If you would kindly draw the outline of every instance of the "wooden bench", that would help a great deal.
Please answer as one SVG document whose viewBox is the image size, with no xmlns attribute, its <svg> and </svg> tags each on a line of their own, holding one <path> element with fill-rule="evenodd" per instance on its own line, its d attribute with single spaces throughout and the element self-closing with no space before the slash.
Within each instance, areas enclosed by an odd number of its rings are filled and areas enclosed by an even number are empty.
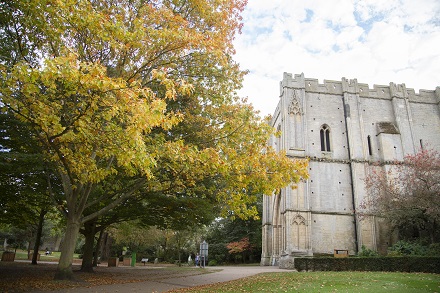
<svg viewBox="0 0 440 293">
<path fill-rule="evenodd" d="M 147 262 L 148 264 L 148 260 L 150 259 L 146 258 L 142 258 L 141 261 L 144 265 L 144 267 Z"/>
<path fill-rule="evenodd" d="M 349 250 L 338 249 L 334 249 L 334 257 L 339 258 L 345 258 L 349 256 L 348 251 Z"/>
</svg>

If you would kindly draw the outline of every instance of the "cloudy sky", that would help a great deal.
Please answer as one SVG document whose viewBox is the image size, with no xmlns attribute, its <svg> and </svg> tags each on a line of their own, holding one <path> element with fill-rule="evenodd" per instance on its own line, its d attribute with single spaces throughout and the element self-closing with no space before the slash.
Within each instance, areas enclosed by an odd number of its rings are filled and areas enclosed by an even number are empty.
<svg viewBox="0 0 440 293">
<path fill-rule="evenodd" d="M 279 83 L 284 72 L 296 74 L 304 73 L 306 78 L 317 78 L 321 84 L 325 80 L 341 80 L 342 76 L 349 79 L 356 78 L 361 83 L 368 83 L 372 89 L 373 84 L 405 83 L 408 88 L 433 90 L 436 86 L 440 86 L 440 0 L 249 0 L 243 15 L 244 26 L 242 32 L 235 40 L 236 53 L 235 60 L 240 63 L 241 67 L 250 71 L 239 94 L 246 97 L 262 115 L 273 114 L 279 99 Z"/>
</svg>

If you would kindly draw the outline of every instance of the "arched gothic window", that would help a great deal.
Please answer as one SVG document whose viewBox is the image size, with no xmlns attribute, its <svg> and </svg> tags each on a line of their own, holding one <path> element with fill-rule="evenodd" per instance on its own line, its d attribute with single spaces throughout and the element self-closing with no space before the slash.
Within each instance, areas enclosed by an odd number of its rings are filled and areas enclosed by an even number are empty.
<svg viewBox="0 0 440 293">
<path fill-rule="evenodd" d="M 320 131 L 321 149 L 321 151 L 331 152 L 330 145 L 330 130 L 328 126 L 326 125 L 322 125 Z"/>
<path fill-rule="evenodd" d="M 295 218 L 293 219 L 292 224 L 292 244 L 294 245 L 295 249 L 301 250 L 305 250 L 306 248 L 306 237 L 307 233 L 306 222 L 305 218 L 298 214 L 297 214 Z"/>
</svg>

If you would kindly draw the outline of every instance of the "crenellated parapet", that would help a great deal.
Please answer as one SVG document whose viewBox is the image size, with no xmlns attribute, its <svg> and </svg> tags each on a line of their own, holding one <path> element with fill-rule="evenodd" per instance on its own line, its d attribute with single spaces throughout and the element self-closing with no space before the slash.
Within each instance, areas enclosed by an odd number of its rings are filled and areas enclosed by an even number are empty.
<svg viewBox="0 0 440 293">
<path fill-rule="evenodd" d="M 280 96 L 282 96 L 285 88 L 302 89 L 306 92 L 315 93 L 337 95 L 341 95 L 344 93 L 358 94 L 361 98 L 385 99 L 389 100 L 393 98 L 398 98 L 407 99 L 411 102 L 420 103 L 440 103 L 440 88 L 438 87 L 434 90 L 429 90 L 421 89 L 417 94 L 413 88 L 406 88 L 406 84 L 396 84 L 392 82 L 388 85 L 376 85 L 375 83 L 371 89 L 368 84 L 362 83 L 358 83 L 357 79 L 350 79 L 342 78 L 341 81 L 325 80 L 323 84 L 319 83 L 318 79 L 309 78 L 305 78 L 303 73 L 293 75 L 289 73 L 284 73 L 283 79 L 280 83 Z"/>
</svg>

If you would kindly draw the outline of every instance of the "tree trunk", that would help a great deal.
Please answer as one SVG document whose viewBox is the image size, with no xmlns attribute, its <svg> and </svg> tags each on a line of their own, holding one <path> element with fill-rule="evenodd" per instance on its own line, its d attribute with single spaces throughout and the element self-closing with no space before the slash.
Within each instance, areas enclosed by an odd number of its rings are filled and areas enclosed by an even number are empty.
<svg viewBox="0 0 440 293">
<path fill-rule="evenodd" d="M 177 236 L 178 253 L 178 265 L 180 268 L 181 264 L 181 243 L 180 232 Z"/>
<path fill-rule="evenodd" d="M 53 251 L 60 251 L 60 246 L 62 238 L 60 235 L 56 235 L 56 239 L 54 244 Z"/>
<path fill-rule="evenodd" d="M 83 256 L 82 260 L 81 271 L 86 272 L 93 272 L 93 254 L 94 248 L 95 232 L 96 222 L 94 221 L 89 221 L 84 224 L 84 229 L 85 243 L 83 247 Z"/>
<path fill-rule="evenodd" d="M 47 210 L 43 209 L 41 209 L 39 217 L 39 221 L 37 230 L 32 259 L 32 264 L 35 265 L 37 264 L 39 249 L 41 241 L 43 226 L 44 222 L 44 218 L 47 212 Z"/>
<path fill-rule="evenodd" d="M 112 242 L 112 238 L 109 236 L 107 232 L 104 232 L 101 242 L 101 250 L 100 248 L 101 254 L 101 260 L 106 260 L 111 256 L 110 253 L 111 246 Z"/>
<path fill-rule="evenodd" d="M 94 254 L 93 263 L 93 267 L 94 267 L 98 266 L 99 256 L 100 254 L 101 244 L 104 232 L 104 229 L 101 229 L 99 235 L 95 249 Z"/>
<path fill-rule="evenodd" d="M 67 218 L 67 223 L 64 240 L 62 245 L 60 258 L 54 280 L 74 280 L 72 268 L 73 256 L 79 232 L 80 226 L 80 221 L 69 214 Z"/>
</svg>

